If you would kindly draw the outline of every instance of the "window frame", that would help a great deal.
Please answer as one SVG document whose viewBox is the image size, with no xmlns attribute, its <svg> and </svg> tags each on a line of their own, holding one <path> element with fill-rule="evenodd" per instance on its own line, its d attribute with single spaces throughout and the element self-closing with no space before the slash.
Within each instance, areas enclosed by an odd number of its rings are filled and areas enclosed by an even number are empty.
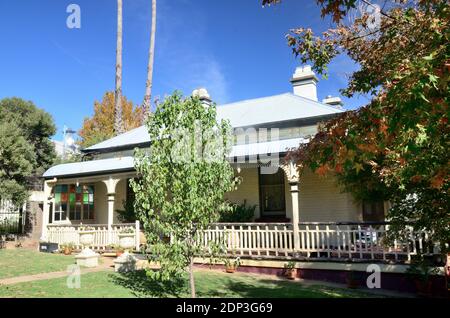
<svg viewBox="0 0 450 318">
<path fill-rule="evenodd" d="M 70 197 L 70 186 L 78 187 L 74 184 L 57 184 L 53 189 L 54 198 L 52 206 L 52 223 L 82 222 L 86 221 L 90 222 L 96 220 L 95 209 L 95 202 L 94 198 L 95 192 L 95 184 L 81 184 L 78 186 L 82 188 L 81 194 L 82 197 L 81 202 L 77 202 L 75 197 L 74 211 L 71 210 Z M 67 192 L 59 192 L 62 193 L 67 193 L 67 201 L 62 201 L 61 198 L 59 203 L 56 202 L 56 186 L 67 186 Z M 89 196 L 92 194 L 92 201 L 93 209 L 94 210 L 90 211 L 89 197 L 86 205 L 83 200 L 85 194 Z M 71 214 L 76 216 L 78 213 L 76 209 L 78 203 L 79 203 L 80 209 L 79 214 L 81 218 L 71 218 Z M 86 192 L 84 187 L 92 187 L 92 193 Z M 89 206 L 88 207 L 88 216 L 89 217 L 85 218 L 85 205 Z M 65 211 L 62 210 L 63 203 L 67 206 Z M 79 194 L 75 190 L 75 195 Z M 59 209 L 56 208 L 59 206 Z"/>
</svg>

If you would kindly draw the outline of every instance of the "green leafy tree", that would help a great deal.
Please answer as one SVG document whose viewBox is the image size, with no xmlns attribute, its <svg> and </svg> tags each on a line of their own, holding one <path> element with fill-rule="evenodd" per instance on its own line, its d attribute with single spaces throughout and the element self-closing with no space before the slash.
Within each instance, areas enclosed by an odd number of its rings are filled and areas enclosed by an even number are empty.
<svg viewBox="0 0 450 318">
<path fill-rule="evenodd" d="M 0 198 L 6 200 L 10 200 L 15 204 L 20 205 L 27 199 L 26 177 L 31 174 L 35 165 L 36 156 L 33 147 L 25 138 L 15 122 L 6 122 L 0 121 Z"/>
<path fill-rule="evenodd" d="M 56 157 L 54 147 L 50 139 L 56 132 L 56 128 L 52 116 L 43 110 L 36 107 L 33 102 L 14 97 L 15 98 L 7 98 L 0 100 L 0 123 L 14 123 L 20 131 L 20 133 L 31 146 L 35 155 L 35 160 L 32 161 L 33 168 L 31 174 L 40 175 L 53 164 Z"/>
<path fill-rule="evenodd" d="M 322 125 L 316 137 L 306 146 L 302 146 L 290 155 L 297 158 L 301 167 L 309 166 L 319 174 L 334 173 L 344 187 L 360 199 L 389 200 L 392 204 L 388 217 L 393 223 L 390 233 L 393 237 L 402 238 L 407 226 L 412 225 L 416 230 L 429 232 L 432 240 L 441 242 L 443 250 L 450 244 L 449 159 L 450 131 L 448 123 L 448 107 L 450 96 L 450 6 L 448 0 L 386 1 L 382 7 L 363 0 L 316 0 L 322 11 L 322 17 L 331 16 L 334 27 L 319 35 L 315 35 L 311 29 L 301 28 L 292 30 L 287 36 L 288 44 L 303 63 L 311 62 L 318 73 L 326 75 L 328 63 L 339 54 L 347 54 L 360 68 L 351 74 L 348 85 L 341 93 L 349 97 L 360 94 L 372 96 L 371 102 L 358 110 L 346 113 Z M 360 16 L 349 23 L 347 18 L 359 4 L 366 8 Z M 263 0 L 263 4 L 277 4 L 280 0 Z"/>
<path fill-rule="evenodd" d="M 152 248 L 152 259 L 160 263 L 161 271 L 148 273 L 158 279 L 167 280 L 179 278 L 188 268 L 191 294 L 195 298 L 195 284 L 193 272 L 193 256 L 199 256 L 209 252 L 196 244 L 196 238 L 199 232 L 207 228 L 209 224 L 218 220 L 220 211 L 225 208 L 224 194 L 235 188 L 235 180 L 233 170 L 226 158 L 231 148 L 231 126 L 227 121 L 216 122 L 216 104 L 204 105 L 198 97 L 183 98 L 178 92 L 159 104 L 147 123 L 148 131 L 152 142 L 149 151 L 136 151 L 135 166 L 138 178 L 131 180 L 130 184 L 135 194 L 135 209 L 139 218 L 143 223 L 147 239 Z"/>
</svg>

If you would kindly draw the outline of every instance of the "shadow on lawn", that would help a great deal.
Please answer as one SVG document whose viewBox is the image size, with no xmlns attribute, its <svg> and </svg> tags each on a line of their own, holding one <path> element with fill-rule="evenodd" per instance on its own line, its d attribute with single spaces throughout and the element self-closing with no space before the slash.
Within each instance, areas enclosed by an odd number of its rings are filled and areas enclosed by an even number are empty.
<svg viewBox="0 0 450 318">
<path fill-rule="evenodd" d="M 233 278 L 233 275 L 226 274 L 224 275 L 230 275 L 213 289 L 204 292 L 202 291 L 197 292 L 199 297 L 227 297 L 250 298 L 313 298 L 328 297 L 325 293 L 316 289 L 312 289 L 308 287 L 303 286 L 299 283 L 294 283 L 289 281 L 285 281 L 265 279 L 254 281 L 240 281 Z"/>
<path fill-rule="evenodd" d="M 310 298 L 333 297 L 345 297 L 352 296 L 323 286 L 302 286 L 301 283 L 294 283 L 287 281 L 269 280 L 267 279 L 255 281 L 243 281 L 231 274 L 226 274 L 218 280 L 217 277 L 197 276 L 196 280 L 197 292 L 197 296 L 206 298 L 217 297 L 270 298 L 275 298 L 279 297 L 288 298 Z M 129 289 L 134 296 L 139 297 L 189 297 L 189 290 L 187 286 L 187 279 L 181 279 L 177 281 L 163 282 L 155 280 L 147 276 L 145 270 L 141 270 L 132 272 L 120 274 L 112 274 L 111 278 L 114 283 Z"/>
<path fill-rule="evenodd" d="M 181 297 L 181 293 L 186 292 L 185 280 L 180 280 L 164 282 L 159 281 L 147 276 L 145 270 L 140 270 L 131 272 L 119 274 L 112 274 L 111 277 L 112 282 L 130 290 L 135 297 Z"/>
</svg>

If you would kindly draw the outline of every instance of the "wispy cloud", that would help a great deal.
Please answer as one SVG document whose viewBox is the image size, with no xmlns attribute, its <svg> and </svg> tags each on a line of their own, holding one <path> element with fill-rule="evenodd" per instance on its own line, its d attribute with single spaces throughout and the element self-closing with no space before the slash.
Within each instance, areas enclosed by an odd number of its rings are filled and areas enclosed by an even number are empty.
<svg viewBox="0 0 450 318">
<path fill-rule="evenodd" d="M 196 4 L 189 1 L 166 2 L 159 1 L 157 10 L 157 24 L 155 68 L 159 76 L 155 78 L 166 93 L 170 93 L 174 90 L 180 90 L 186 95 L 190 94 L 195 88 L 205 87 L 215 102 L 222 104 L 229 100 L 227 79 L 225 69 L 215 55 L 212 48 L 206 46 L 207 23 L 206 14 Z M 149 11 L 148 4 L 142 3 L 141 12 Z M 141 21 L 147 19 L 146 24 L 150 23 L 148 16 L 142 16 Z M 147 40 L 144 47 L 148 45 Z"/>
<path fill-rule="evenodd" d="M 227 102 L 229 99 L 228 90 L 228 86 L 226 78 L 221 66 L 214 58 L 208 58 L 204 57 L 200 64 L 197 68 L 198 72 L 197 76 L 192 79 L 192 84 L 199 87 L 203 87 L 207 88 L 212 98 L 217 102 L 222 104 Z"/>
<path fill-rule="evenodd" d="M 185 95 L 190 94 L 194 89 L 202 87 L 206 88 L 214 101 L 221 104 L 228 102 L 228 86 L 227 81 L 221 66 L 217 60 L 213 57 L 201 54 L 197 54 L 197 52 L 188 52 L 184 49 L 183 55 L 173 59 L 164 63 L 165 73 L 162 79 L 164 86 L 183 91 Z"/>
</svg>

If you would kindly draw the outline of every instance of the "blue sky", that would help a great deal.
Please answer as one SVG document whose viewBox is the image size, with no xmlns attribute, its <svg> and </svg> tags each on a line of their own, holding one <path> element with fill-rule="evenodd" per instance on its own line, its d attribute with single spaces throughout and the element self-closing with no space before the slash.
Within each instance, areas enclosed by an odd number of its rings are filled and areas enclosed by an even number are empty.
<svg viewBox="0 0 450 318">
<path fill-rule="evenodd" d="M 206 87 L 218 104 L 288 92 L 292 90 L 289 79 L 299 62 L 295 59 L 286 43 L 285 36 L 289 29 L 299 26 L 312 28 L 317 32 L 326 30 L 331 24 L 321 19 L 319 10 L 314 1 L 286 0 L 279 6 L 262 8 L 258 0 L 158 0 L 158 12 L 153 96 L 162 98 L 177 89 L 188 95 L 197 87 Z M 114 90 L 116 23 L 116 0 L 110 0 L 0 0 L 0 33 L 3 44 L 0 53 L 0 98 L 16 96 L 29 100 L 52 114 L 58 127 L 58 134 L 54 137 L 59 140 L 64 123 L 75 129 L 80 129 L 84 117 L 92 115 L 94 100 L 100 100 L 106 90 Z M 124 0 L 123 93 L 135 103 L 141 103 L 145 87 L 151 13 L 151 0 Z M 340 88 L 345 87 L 348 74 L 356 67 L 347 57 L 339 57 L 330 66 L 330 79 L 318 83 L 319 100 L 328 95 L 338 96 Z M 66 27 L 66 6 L 76 2 L 81 8 L 81 29 L 70 29 Z M 353 109 L 367 102 L 366 97 L 344 99 L 346 109 Z"/>
</svg>

